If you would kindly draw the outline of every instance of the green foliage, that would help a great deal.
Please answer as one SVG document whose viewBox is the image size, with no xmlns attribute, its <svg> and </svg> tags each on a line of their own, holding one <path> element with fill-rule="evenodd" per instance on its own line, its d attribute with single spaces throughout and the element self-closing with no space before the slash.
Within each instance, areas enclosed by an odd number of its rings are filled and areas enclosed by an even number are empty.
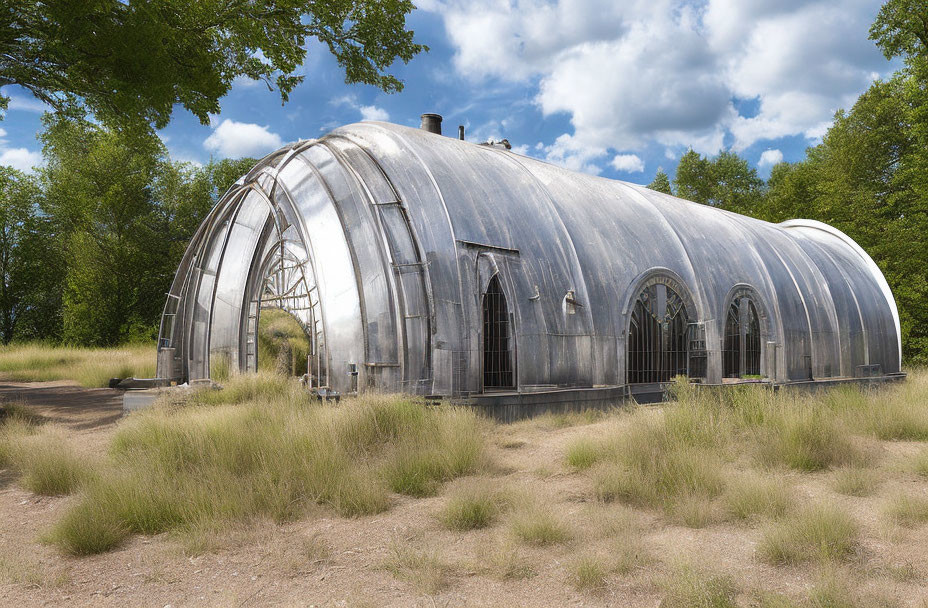
<svg viewBox="0 0 928 608">
<path fill-rule="evenodd" d="M 649 189 L 672 195 L 673 193 L 668 175 L 664 172 L 663 168 L 659 168 L 653 180 L 648 186 Z"/>
<path fill-rule="evenodd" d="M 713 159 L 703 157 L 690 149 L 681 158 L 677 168 L 674 183 L 674 190 L 678 197 L 740 213 L 750 213 L 762 200 L 764 192 L 764 182 L 757 175 L 756 170 L 734 152 L 724 151 Z"/>
<path fill-rule="evenodd" d="M 16 258 L 21 269 L 12 282 L 28 286 L 17 307 L 14 337 L 22 339 L 59 339 L 78 345 L 110 345 L 132 341 L 149 341 L 154 338 L 167 290 L 190 238 L 220 195 L 255 162 L 251 159 L 218 161 L 201 168 L 170 162 L 160 141 L 156 137 L 112 130 L 80 120 L 46 117 L 46 130 L 42 137 L 47 167 L 41 171 L 40 203 L 29 206 L 23 224 L 28 227 Z"/>
<path fill-rule="evenodd" d="M 48 293 L 49 284 L 54 285 L 59 261 L 52 255 L 54 248 L 49 246 L 53 239 L 48 220 L 38 213 L 41 191 L 35 179 L 11 168 L 0 166 L 0 343 L 6 344 L 15 338 L 28 338 L 46 334 L 54 334 L 55 305 L 48 306 L 49 301 L 54 303 L 56 294 Z"/>
<path fill-rule="evenodd" d="M 304 77 L 296 74 L 306 58 L 306 39 L 315 38 L 328 48 L 344 70 L 347 82 L 370 84 L 389 92 L 402 90 L 402 82 L 385 71 L 398 59 L 407 62 L 427 48 L 413 42 L 413 32 L 405 28 L 405 17 L 414 7 L 410 0 L 342 0 L 337 2 L 256 0 L 139 0 L 125 3 L 116 0 L 12 0 L 5 5 L 0 34 L 0 85 L 18 84 L 62 114 L 89 111 L 106 123 L 161 128 L 168 124 L 175 104 L 181 104 L 207 125 L 210 114 L 220 113 L 220 98 L 227 94 L 237 76 L 263 81 L 269 88 L 276 85 L 284 102 Z M 4 108 L 9 99 L 0 97 Z"/>
<path fill-rule="evenodd" d="M 925 16 L 925 3 L 921 0 L 888 0 L 882 7 L 875 21 L 870 30 L 870 39 L 875 41 L 888 60 L 902 55 L 910 58 L 920 56 L 925 57 L 928 52 L 928 20 Z"/>
</svg>

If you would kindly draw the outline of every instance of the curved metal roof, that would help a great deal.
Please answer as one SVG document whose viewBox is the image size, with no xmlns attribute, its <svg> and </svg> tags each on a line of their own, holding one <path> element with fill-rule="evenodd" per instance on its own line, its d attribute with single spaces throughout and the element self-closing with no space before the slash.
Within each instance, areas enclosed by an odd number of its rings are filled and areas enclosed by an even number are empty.
<svg viewBox="0 0 928 608">
<path fill-rule="evenodd" d="M 478 145 L 387 123 L 362 123 L 339 128 L 319 140 L 296 143 L 266 157 L 222 199 L 192 242 L 171 291 L 162 328 L 159 373 L 190 379 L 206 377 L 217 363 L 245 370 L 255 367 L 254 330 L 261 303 L 288 307 L 304 324 L 317 352 L 315 381 L 346 391 L 372 387 L 429 394 L 458 394 L 482 391 L 482 296 L 492 275 L 499 277 L 512 317 L 515 374 L 519 391 L 555 386 L 619 386 L 626 383 L 626 350 L 632 305 L 645 285 L 662 281 L 679 293 L 705 341 L 707 382 L 720 382 L 724 322 L 733 293 L 749 294 L 761 313 L 765 375 L 780 382 L 900 371 L 900 331 L 895 302 L 877 266 L 849 237 L 824 224 L 800 219 L 775 225 L 648 190 L 642 186 L 576 173 L 492 146 Z"/>
</svg>

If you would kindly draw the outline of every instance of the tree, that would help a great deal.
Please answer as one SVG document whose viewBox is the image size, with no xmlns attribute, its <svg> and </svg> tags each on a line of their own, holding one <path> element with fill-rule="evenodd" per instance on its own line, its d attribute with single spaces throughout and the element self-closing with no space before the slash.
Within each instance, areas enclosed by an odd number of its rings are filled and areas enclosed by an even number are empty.
<svg viewBox="0 0 928 608">
<path fill-rule="evenodd" d="M 154 322 L 163 304 L 169 249 L 165 238 L 167 223 L 154 198 L 151 185 L 165 158 L 163 146 L 156 137 L 109 130 L 85 121 L 47 117 L 43 141 L 47 167 L 41 172 L 45 189 L 44 209 L 56 224 L 65 272 L 62 300 L 62 337 L 67 342 L 85 345 L 113 345 L 133 339 L 152 338 Z"/>
<path fill-rule="evenodd" d="M 652 182 L 648 186 L 649 189 L 672 195 L 673 193 L 668 175 L 664 172 L 663 168 L 659 168 Z"/>
<path fill-rule="evenodd" d="M 389 92 L 402 90 L 403 82 L 385 71 L 398 59 L 407 62 L 427 47 L 413 42 L 413 32 L 405 27 L 405 17 L 414 7 L 410 0 L 131 0 L 8 0 L 0 8 L 0 85 L 17 84 L 57 110 L 72 115 L 86 111 L 111 124 L 142 124 L 162 129 L 169 122 L 174 104 L 181 104 L 207 125 L 209 115 L 220 112 L 219 100 L 229 91 L 235 78 L 242 76 L 277 86 L 283 102 L 304 76 L 296 75 L 306 56 L 305 39 L 313 37 L 325 44 L 344 70 L 347 82 L 371 84 Z M 0 106 L 5 107 L 9 99 L 0 97 Z"/>
<path fill-rule="evenodd" d="M 874 23 L 870 28 L 869 37 L 879 46 L 888 60 L 899 56 L 912 58 L 928 54 L 928 14 L 924 0 L 888 0 L 881 8 Z"/>
<path fill-rule="evenodd" d="M 732 152 L 724 151 L 712 160 L 701 156 L 691 149 L 683 155 L 677 168 L 674 184 L 676 194 L 682 198 L 740 213 L 749 213 L 762 202 L 764 183 L 757 175 L 756 169 L 752 168 L 747 161 Z"/>
<path fill-rule="evenodd" d="M 38 201 L 39 191 L 36 183 L 26 175 L 9 167 L 0 167 L 0 343 L 9 343 L 13 337 L 22 302 L 28 292 L 31 280 L 28 261 L 29 257 L 26 253 L 31 243 L 30 233 L 34 228 L 34 219 Z"/>
</svg>

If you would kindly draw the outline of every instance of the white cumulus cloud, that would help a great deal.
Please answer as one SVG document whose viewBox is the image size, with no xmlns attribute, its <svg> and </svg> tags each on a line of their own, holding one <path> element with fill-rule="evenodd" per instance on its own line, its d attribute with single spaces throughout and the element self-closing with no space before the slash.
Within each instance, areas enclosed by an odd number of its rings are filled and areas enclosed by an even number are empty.
<svg viewBox="0 0 928 608">
<path fill-rule="evenodd" d="M 204 148 L 227 158 L 234 158 L 248 156 L 261 156 L 281 146 L 283 142 L 279 135 L 269 131 L 267 126 L 261 126 L 256 124 L 238 122 L 228 119 L 224 119 L 215 126 L 213 133 L 206 138 L 203 143 Z"/>
<path fill-rule="evenodd" d="M 758 164 L 759 167 L 771 167 L 783 161 L 783 153 L 778 149 L 769 149 L 762 152 Z"/>
<path fill-rule="evenodd" d="M 9 166 L 20 171 L 31 173 L 35 168 L 43 165 L 44 160 L 40 152 L 36 151 L 31 151 L 24 147 L 14 148 L 8 147 L 7 132 L 4 128 L 0 128 L 0 165 Z"/>
<path fill-rule="evenodd" d="M 26 148 L 5 148 L 0 150 L 0 165 L 10 166 L 18 170 L 25 172 L 31 172 L 34 168 L 42 165 L 43 159 L 41 154 L 36 151 L 31 151 Z"/>
<path fill-rule="evenodd" d="M 377 107 L 373 105 L 369 105 L 367 106 L 361 106 L 359 109 L 362 117 L 362 121 L 389 121 L 389 114 L 385 109 Z"/>
<path fill-rule="evenodd" d="M 644 163 L 640 157 L 634 154 L 621 154 L 615 156 L 610 163 L 616 170 L 630 173 L 643 172 L 645 167 Z"/>
<path fill-rule="evenodd" d="M 738 152 L 757 142 L 798 135 L 815 140 L 830 123 L 837 108 L 848 107 L 879 73 L 888 71 L 889 65 L 868 38 L 868 28 L 880 7 L 881 0 L 784 0 L 778 3 L 755 0 L 541 0 L 430 0 L 424 9 L 440 13 L 455 53 L 453 63 L 457 73 L 474 83 L 499 81 L 535 87 L 534 101 L 545 116 L 566 115 L 574 130 L 549 145 L 549 160 L 595 172 L 608 151 L 639 150 L 654 142 L 671 149 L 690 147 L 703 154 L 714 154 L 728 145 Z M 754 110 L 739 113 L 740 102 L 750 102 Z"/>
</svg>

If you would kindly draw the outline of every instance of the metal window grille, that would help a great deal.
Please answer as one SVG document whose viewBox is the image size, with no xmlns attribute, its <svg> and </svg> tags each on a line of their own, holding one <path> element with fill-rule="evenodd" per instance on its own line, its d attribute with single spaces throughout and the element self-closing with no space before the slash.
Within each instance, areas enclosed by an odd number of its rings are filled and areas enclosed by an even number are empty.
<svg viewBox="0 0 928 608">
<path fill-rule="evenodd" d="M 484 389 L 489 390 L 514 389 L 514 379 L 510 335 L 509 311 L 505 296 L 496 275 L 490 281 L 483 299 L 483 320 L 484 356 L 483 360 L 484 374 Z"/>
<path fill-rule="evenodd" d="M 688 324 L 689 340 L 688 348 L 689 362 L 688 377 L 691 379 L 703 379 L 707 378 L 708 358 L 705 323 L 701 322 L 691 323 Z"/>
<path fill-rule="evenodd" d="M 667 382 L 677 375 L 686 375 L 688 366 L 687 349 L 688 320 L 682 297 L 664 284 L 655 284 L 644 289 L 637 299 L 632 312 L 627 351 L 628 383 L 646 383 Z"/>
<path fill-rule="evenodd" d="M 759 320 L 756 308 L 753 302 L 748 300 L 748 320 L 744 340 L 744 365 L 743 369 L 745 375 L 761 375 L 761 336 Z"/>
<path fill-rule="evenodd" d="M 729 307 L 725 325 L 723 352 L 723 375 L 727 378 L 736 378 L 760 375 L 761 339 L 758 314 L 754 303 L 748 298 L 735 298 Z"/>
<path fill-rule="evenodd" d="M 739 378 L 741 375 L 741 329 L 742 325 L 740 319 L 740 298 L 737 298 L 730 303 L 726 317 L 724 334 L 723 357 L 723 376 L 726 378 Z"/>
</svg>

